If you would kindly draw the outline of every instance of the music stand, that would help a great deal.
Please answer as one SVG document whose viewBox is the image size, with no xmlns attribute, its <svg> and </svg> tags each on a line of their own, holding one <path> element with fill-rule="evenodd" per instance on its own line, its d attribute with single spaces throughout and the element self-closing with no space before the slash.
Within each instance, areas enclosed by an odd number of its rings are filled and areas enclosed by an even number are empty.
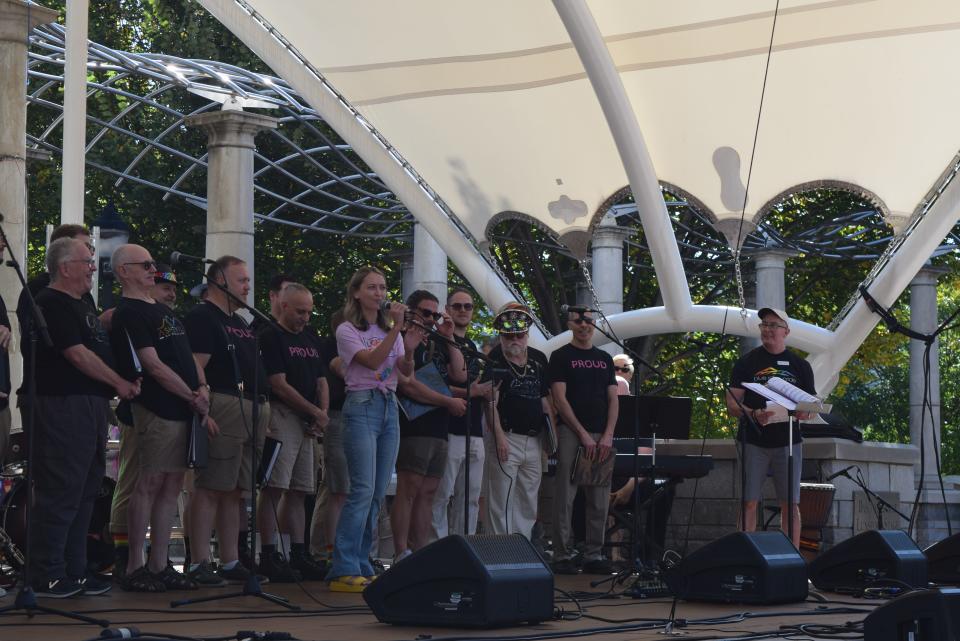
<svg viewBox="0 0 960 641">
<path fill-rule="evenodd" d="M 656 438 L 667 438 L 685 440 L 689 440 L 692 411 L 692 399 L 688 397 L 658 396 L 619 396 L 620 410 L 614 432 L 614 436 L 631 440 L 633 444 L 631 452 L 634 458 L 634 475 L 635 483 L 639 483 L 639 442 L 641 438 L 651 438 L 651 468 L 656 468 Z M 637 556 L 639 548 L 639 536 L 637 519 L 639 507 L 637 487 L 634 492 L 634 522 L 631 532 L 636 571 L 641 571 Z M 654 501 L 649 501 L 648 506 L 648 517 L 653 530 Z M 652 475 L 649 480 L 651 487 L 651 496 L 655 491 L 655 480 Z"/>
</svg>

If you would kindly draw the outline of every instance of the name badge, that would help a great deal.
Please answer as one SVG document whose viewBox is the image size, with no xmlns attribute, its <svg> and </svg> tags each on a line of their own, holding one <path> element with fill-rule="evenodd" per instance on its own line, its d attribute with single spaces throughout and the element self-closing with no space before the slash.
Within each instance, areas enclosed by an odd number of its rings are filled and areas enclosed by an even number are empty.
<svg viewBox="0 0 960 641">
<path fill-rule="evenodd" d="M 780 365 L 785 366 L 789 366 L 789 361 L 778 361 L 777 364 Z"/>
</svg>

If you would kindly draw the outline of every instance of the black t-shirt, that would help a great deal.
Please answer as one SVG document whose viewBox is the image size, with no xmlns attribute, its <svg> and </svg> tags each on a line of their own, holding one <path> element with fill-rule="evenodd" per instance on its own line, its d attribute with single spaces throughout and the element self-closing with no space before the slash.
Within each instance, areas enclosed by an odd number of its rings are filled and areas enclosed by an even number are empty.
<svg viewBox="0 0 960 641">
<path fill-rule="evenodd" d="M 206 381 L 214 392 L 236 395 L 237 391 L 234 363 L 227 345 L 233 345 L 244 388 L 244 397 L 252 397 L 255 374 L 257 378 L 257 393 L 263 395 L 269 394 L 269 388 L 262 362 L 255 350 L 256 339 L 253 329 L 237 314 L 228 315 L 211 302 L 203 302 L 192 309 L 183 319 L 192 352 L 196 354 L 209 354 L 210 358 L 204 368 Z"/>
<path fill-rule="evenodd" d="M 108 366 L 112 368 L 114 363 L 108 337 L 99 320 L 95 308 L 83 299 L 78 299 L 58 290 L 46 288 L 35 298 L 45 317 L 53 347 L 49 348 L 40 341 L 37 346 L 36 394 L 44 396 L 90 395 L 111 398 L 116 394 L 111 386 L 89 377 L 69 362 L 62 353 L 65 349 L 78 345 L 82 345 L 94 352 Z"/>
<path fill-rule="evenodd" d="M 346 386 L 345 381 L 335 373 L 330 364 L 338 355 L 337 341 L 335 336 L 330 336 L 326 337 L 318 337 L 321 355 L 325 367 L 327 371 L 326 380 L 327 380 L 330 402 L 330 411 L 341 411 L 345 400 Z"/>
<path fill-rule="evenodd" d="M 522 367 L 507 361 L 499 344 L 488 354 L 496 363 L 496 368 L 505 372 L 497 377 L 500 381 L 497 409 L 503 431 L 525 432 L 533 430 L 539 432 L 544 426 L 544 414 L 541 399 L 549 395 L 549 385 L 548 362 L 545 354 L 533 348 L 527 348 L 527 364 Z"/>
<path fill-rule="evenodd" d="M 788 350 L 778 354 L 771 354 L 761 345 L 744 355 L 734 365 L 731 375 L 731 387 L 745 390 L 743 404 L 750 409 L 760 409 L 765 407 L 765 399 L 742 386 L 743 382 L 766 383 L 771 377 L 777 377 L 815 395 L 814 376 L 809 362 Z M 739 438 L 746 436 L 746 442 L 763 447 L 784 447 L 789 445 L 789 422 L 775 423 L 759 426 L 760 434 L 748 423 L 746 418 L 741 417 L 739 424 Z M 802 442 L 799 421 L 794 421 L 793 443 Z"/>
<path fill-rule="evenodd" d="M 326 376 L 326 369 L 317 343 L 317 339 L 305 330 L 298 334 L 294 334 L 280 327 L 276 329 L 271 326 L 261 334 L 261 353 L 268 376 L 281 373 L 285 374 L 287 383 L 291 386 L 306 400 L 315 405 L 319 402 L 317 392 L 317 379 Z M 273 395 L 274 400 L 280 400 L 277 396 Z"/>
<path fill-rule="evenodd" d="M 27 328 L 32 326 L 32 315 L 28 298 L 27 291 L 35 298 L 50 284 L 50 274 L 45 272 L 28 281 L 26 289 L 21 290 L 17 304 L 16 312 L 21 333 L 20 344 L 20 352 L 24 359 L 24 382 L 29 380 L 26 375 L 29 366 L 26 362 L 28 358 L 31 335 Z M 85 292 L 81 298 L 88 303 L 90 307 L 96 309 L 96 304 L 90 292 Z M 26 394 L 25 383 L 17 390 L 17 394 Z M 0 405 L 0 410 L 4 406 Z"/>
<path fill-rule="evenodd" d="M 408 420 L 401 411 L 400 416 L 400 437 L 421 436 L 438 438 L 446 440 L 448 436 L 450 414 L 446 408 L 439 407 L 420 416 L 412 421 Z M 431 337 L 426 344 L 419 344 L 414 353 L 414 366 L 416 371 L 432 362 L 436 367 L 445 382 L 449 385 L 448 372 L 449 360 L 448 347 L 435 341 Z"/>
<path fill-rule="evenodd" d="M 594 433 L 601 433 L 605 430 L 608 414 L 608 388 L 616 385 L 615 372 L 612 357 L 606 352 L 595 347 L 580 349 L 571 344 L 567 344 L 553 352 L 550 358 L 550 382 L 566 382 L 566 397 L 576 417 L 587 431 Z"/>
<path fill-rule="evenodd" d="M 471 436 L 482 437 L 482 422 L 484 398 L 476 397 L 469 400 L 469 415 Z M 449 423 L 449 430 L 450 434 L 465 436 L 467 427 L 467 413 L 463 416 L 450 416 Z M 468 366 L 468 376 L 472 386 L 480 381 L 478 378 L 483 370 L 481 362 L 465 355 Z M 476 351 L 476 345 L 468 338 L 454 335 L 454 340 L 459 344 L 464 345 Z M 463 387 L 466 385 L 457 382 L 457 386 Z"/>
<path fill-rule="evenodd" d="M 193 413 L 187 401 L 163 388 L 160 383 L 145 371 L 137 374 L 133 358 L 134 350 L 152 347 L 156 350 L 158 358 L 173 371 L 194 391 L 199 387 L 199 380 L 189 341 L 184 326 L 171 309 L 162 303 L 156 302 L 152 303 L 124 297 L 120 299 L 114 312 L 110 334 L 110 340 L 119 373 L 130 381 L 142 376 L 142 391 L 133 401 L 160 417 L 171 420 L 182 420 L 190 418 Z"/>
</svg>

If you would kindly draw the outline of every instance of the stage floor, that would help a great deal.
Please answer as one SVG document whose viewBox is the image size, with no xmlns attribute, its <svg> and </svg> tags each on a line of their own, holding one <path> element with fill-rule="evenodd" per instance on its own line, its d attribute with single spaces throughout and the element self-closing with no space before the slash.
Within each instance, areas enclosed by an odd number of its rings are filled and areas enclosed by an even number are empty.
<svg viewBox="0 0 960 641">
<path fill-rule="evenodd" d="M 596 598 L 604 593 L 590 589 L 591 576 L 557 576 L 556 587 L 566 592 L 589 591 L 597 596 L 581 600 L 584 616 L 575 620 L 556 620 L 534 626 L 517 626 L 487 630 L 454 629 L 423 626 L 393 626 L 377 622 L 359 594 L 329 593 L 324 583 L 308 582 L 301 586 L 268 584 L 264 590 L 288 598 L 303 611 L 289 613 L 265 600 L 249 596 L 170 609 L 172 599 L 228 593 L 233 587 L 187 592 L 170 592 L 158 595 L 128 593 L 116 588 L 106 595 L 59 600 L 42 598 L 40 605 L 74 611 L 109 620 L 111 629 L 134 626 L 145 636 L 151 633 L 188 637 L 233 637 L 240 630 L 284 632 L 304 641 L 409 640 L 467 638 L 500 638 L 536 634 L 540 639 L 583 635 L 589 629 L 597 629 L 596 638 L 641 640 L 663 639 L 662 626 L 645 630 L 636 626 L 654 626 L 670 615 L 671 598 L 641 599 L 612 596 Z M 813 593 L 805 603 L 771 606 L 679 602 L 674 618 L 691 622 L 682 629 L 688 639 L 733 638 L 752 633 L 775 632 L 783 625 L 843 624 L 849 621 L 861 621 L 879 602 L 829 594 L 821 595 L 844 603 L 819 602 Z M 97 626 L 75 623 L 54 615 L 39 615 L 29 620 L 23 613 L 0 616 L 0 638 L 4 641 L 71 641 L 97 638 L 102 630 Z M 562 608 L 565 616 L 576 617 L 576 603 L 558 601 L 556 607 Z M 13 605 L 15 590 L 0 599 L 0 606 Z"/>
</svg>

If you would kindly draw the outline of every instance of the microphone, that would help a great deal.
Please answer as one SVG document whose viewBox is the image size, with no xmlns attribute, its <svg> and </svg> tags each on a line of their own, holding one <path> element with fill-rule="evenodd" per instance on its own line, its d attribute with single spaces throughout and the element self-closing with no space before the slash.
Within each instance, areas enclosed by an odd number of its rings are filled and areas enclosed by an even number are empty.
<svg viewBox="0 0 960 641">
<path fill-rule="evenodd" d="M 390 311 L 391 306 L 391 302 L 387 300 L 380 301 L 379 311 L 385 314 Z"/>
<path fill-rule="evenodd" d="M 202 257 L 187 254 L 177 251 L 175 251 L 170 254 L 170 260 L 171 266 L 175 267 L 182 263 L 186 262 L 211 264 L 216 261 Z"/>
<path fill-rule="evenodd" d="M 848 476 L 849 470 L 859 467 L 856 465 L 851 465 L 839 471 L 832 474 L 826 478 L 826 481 L 831 481 L 837 477 L 842 476 Z"/>
<path fill-rule="evenodd" d="M 572 312 L 582 314 L 589 312 L 597 313 L 601 313 L 600 310 L 593 309 L 585 306 L 569 305 L 563 304 L 560 308 L 561 314 L 567 314 Z"/>
</svg>

